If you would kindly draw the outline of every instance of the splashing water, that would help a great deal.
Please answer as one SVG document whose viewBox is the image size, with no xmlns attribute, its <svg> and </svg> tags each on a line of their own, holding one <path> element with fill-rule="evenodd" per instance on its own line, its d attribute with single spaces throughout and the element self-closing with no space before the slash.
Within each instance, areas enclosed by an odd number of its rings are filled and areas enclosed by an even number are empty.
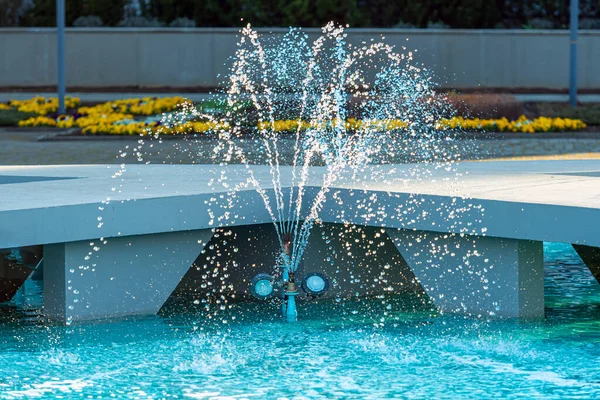
<svg viewBox="0 0 600 400">
<path fill-rule="evenodd" d="M 412 64 L 412 53 L 398 55 L 390 45 L 373 42 L 354 45 L 347 42 L 344 27 L 329 23 L 322 30 L 322 35 L 309 44 L 308 36 L 300 30 L 293 28 L 280 40 L 262 37 L 249 26 L 242 30 L 226 92 L 227 111 L 221 116 L 207 115 L 188 105 L 185 111 L 210 122 L 219 140 L 213 154 L 214 159 L 226 164 L 239 163 L 245 165 L 249 176 L 247 184 L 253 186 L 260 195 L 277 231 L 282 252 L 288 254 L 290 273 L 297 269 L 307 245 L 310 233 L 330 189 L 343 173 L 350 173 L 353 180 L 359 180 L 359 172 L 370 163 L 374 155 L 381 158 L 394 143 L 394 137 L 409 136 L 418 142 L 421 156 L 428 158 L 438 150 L 432 138 L 440 134 L 434 127 L 444 107 L 425 71 Z M 282 137 L 287 139 L 291 135 L 293 139 L 293 154 L 291 158 L 291 174 L 282 174 L 283 155 Z M 268 190 L 250 164 L 257 158 L 269 166 L 272 190 Z M 260 144 L 253 154 L 242 146 L 248 140 Z M 310 165 L 323 165 L 322 176 L 316 176 Z M 317 191 L 307 191 L 316 181 Z M 281 124 L 286 124 L 285 132 L 281 130 Z"/>
<path fill-rule="evenodd" d="M 282 268 L 282 282 L 287 282 L 286 272 L 295 273 L 301 263 L 312 232 L 328 199 L 341 208 L 348 201 L 355 203 L 335 217 L 345 226 L 333 240 L 346 239 L 347 243 L 337 250 L 330 243 L 322 262 L 330 266 L 336 275 L 340 273 L 339 264 L 351 269 L 362 268 L 353 251 L 353 246 L 368 256 L 375 256 L 386 235 L 384 228 L 368 237 L 354 221 L 361 219 L 365 225 L 386 227 L 381 222 L 389 216 L 410 226 L 432 214 L 423 211 L 423 199 L 416 195 L 397 201 L 385 201 L 402 195 L 388 190 L 389 185 L 409 186 L 412 182 L 427 179 L 456 182 L 461 175 L 452 165 L 460 159 L 465 143 L 459 145 L 457 129 L 440 128 L 439 120 L 454 115 L 444 96 L 436 93 L 434 82 L 428 71 L 414 62 L 412 52 L 374 41 L 349 44 L 343 27 L 331 23 L 323 28 L 320 36 L 311 38 L 300 29 L 292 28 L 283 36 L 260 35 L 249 26 L 243 29 L 224 91 L 216 94 L 215 99 L 198 105 L 183 103 L 181 112 L 163 113 L 158 129 L 147 130 L 135 145 L 126 147 L 119 155 L 120 159 L 131 157 L 148 165 L 147 156 L 172 146 L 178 155 L 168 163 L 212 163 L 227 167 L 213 170 L 209 183 L 216 194 L 204 202 L 214 234 L 205 260 L 195 264 L 200 284 L 193 291 L 206 297 L 194 301 L 204 305 L 208 318 L 217 317 L 218 312 L 231 308 L 231 301 L 248 293 L 246 286 L 240 291 L 236 279 L 230 279 L 230 273 L 240 273 L 247 268 L 237 263 L 234 256 L 236 235 L 232 230 L 238 219 L 246 219 L 235 212 L 239 191 L 256 190 L 273 224 L 280 251 L 274 266 Z M 437 204 L 432 212 L 444 217 L 451 228 L 465 234 L 477 234 L 476 218 L 463 220 L 460 215 L 480 206 L 470 203 L 461 208 L 454 201 Z M 377 271 L 379 288 L 364 289 L 364 295 L 376 295 L 393 290 L 383 270 Z M 111 194 L 123 199 L 126 164 L 112 176 L 117 180 Z M 360 285 L 360 271 L 350 271 L 349 281 L 343 280 L 345 286 Z M 188 122 L 198 123 L 210 130 L 206 134 L 190 130 Z M 354 196 L 353 191 L 360 188 L 376 190 L 368 196 Z M 163 133 L 182 133 L 182 140 L 164 140 Z M 350 246 L 348 238 L 359 234 L 363 240 Z M 335 275 L 331 287 L 340 290 L 342 282 Z M 375 165 L 411 162 L 407 167 Z M 340 191 L 347 183 L 350 188 L 347 196 Z M 375 266 L 367 262 L 364 268 L 368 273 Z M 99 211 L 113 200 L 108 196 Z M 90 256 L 97 250 L 95 242 L 90 249 Z M 98 229 L 105 221 L 98 216 Z"/>
<path fill-rule="evenodd" d="M 439 314 L 423 306 L 413 309 L 412 304 L 421 302 L 412 296 L 396 301 L 385 326 L 372 324 L 384 314 L 379 300 L 371 299 L 366 302 L 322 302 L 305 308 L 300 324 L 279 324 L 269 308 L 260 303 L 244 303 L 240 310 L 230 309 L 239 318 L 225 327 L 217 320 L 201 325 L 202 312 L 173 307 L 172 313 L 160 316 L 103 321 L 66 327 L 47 324 L 42 317 L 32 318 L 18 309 L 2 309 L 0 331 L 0 398 L 13 399 L 43 398 L 163 398 L 167 397 L 208 398 L 347 398 L 375 399 L 411 397 L 417 399 L 479 399 L 492 396 L 509 399 L 536 398 L 553 399 L 576 398 L 598 398 L 600 394 L 600 327 L 597 321 L 600 316 L 600 286 L 569 244 L 545 244 L 547 321 L 484 320 Z M 359 307 L 371 312 L 350 312 Z"/>
</svg>

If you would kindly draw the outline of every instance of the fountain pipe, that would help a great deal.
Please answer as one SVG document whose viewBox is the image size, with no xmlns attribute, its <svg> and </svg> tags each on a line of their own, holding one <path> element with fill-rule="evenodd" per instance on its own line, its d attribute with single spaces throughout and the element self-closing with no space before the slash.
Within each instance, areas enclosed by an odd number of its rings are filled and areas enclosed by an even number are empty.
<svg viewBox="0 0 600 400">
<path fill-rule="evenodd" d="M 287 303 L 286 290 L 285 286 L 289 279 L 289 270 L 287 265 L 283 265 L 282 280 L 282 306 L 281 313 L 282 311 L 282 316 L 285 320 L 287 313 Z"/>
<path fill-rule="evenodd" d="M 296 288 L 296 286 L 293 280 L 293 274 L 290 277 L 291 280 L 287 284 L 285 288 L 286 302 L 286 312 L 283 318 L 288 322 L 297 322 L 297 310 L 295 298 L 299 293 Z"/>
<path fill-rule="evenodd" d="M 297 322 L 297 310 L 295 298 L 298 294 L 294 278 L 294 274 L 291 269 L 292 251 L 292 236 L 288 233 L 281 234 L 281 241 L 283 248 L 283 252 L 281 256 L 282 268 L 283 268 L 282 277 L 282 284 L 283 288 L 282 295 L 283 299 L 282 308 L 282 316 L 285 321 L 290 322 Z"/>
</svg>

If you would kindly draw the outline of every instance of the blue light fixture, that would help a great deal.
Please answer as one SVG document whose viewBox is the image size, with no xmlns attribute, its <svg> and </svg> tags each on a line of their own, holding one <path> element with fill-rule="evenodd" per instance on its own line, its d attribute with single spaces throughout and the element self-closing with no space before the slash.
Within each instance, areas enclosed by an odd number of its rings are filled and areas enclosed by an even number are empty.
<svg viewBox="0 0 600 400">
<path fill-rule="evenodd" d="M 272 276 L 268 274 L 264 273 L 260 273 L 253 278 L 251 282 L 250 289 L 252 296 L 260 300 L 266 300 L 272 297 L 274 293 L 274 280 Z"/>
<path fill-rule="evenodd" d="M 329 287 L 329 281 L 325 275 L 318 273 L 310 273 L 304 276 L 301 287 L 309 296 L 318 297 L 324 295 L 328 291 Z"/>
</svg>

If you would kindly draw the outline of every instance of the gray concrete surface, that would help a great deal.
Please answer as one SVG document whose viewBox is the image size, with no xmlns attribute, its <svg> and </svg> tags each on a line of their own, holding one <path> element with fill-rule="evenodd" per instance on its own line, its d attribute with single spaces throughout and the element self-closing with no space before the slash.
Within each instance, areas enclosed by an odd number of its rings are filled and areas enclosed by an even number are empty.
<svg viewBox="0 0 600 400">
<path fill-rule="evenodd" d="M 181 87 L 199 86 L 216 87 L 228 70 L 229 58 L 234 54 L 239 33 L 237 28 L 164 29 L 160 28 L 69 28 L 66 35 L 67 73 L 67 85 L 89 87 L 126 86 L 154 87 L 158 86 Z M 375 38 L 396 46 L 401 51 L 402 45 L 414 53 L 416 62 L 422 63 L 433 72 L 443 86 L 462 88 L 468 87 L 545 88 L 564 89 L 568 87 L 569 55 L 569 34 L 567 30 L 520 30 L 348 29 L 348 41 L 355 44 Z M 0 28 L 0 54 L 6 55 L 0 59 L 0 86 L 48 86 L 56 84 L 56 49 L 55 30 L 51 28 Z M 581 30 L 579 34 L 579 88 L 600 89 L 600 76 L 597 72 L 597 66 L 600 62 L 600 32 Z M 265 28 L 258 31 L 268 36 L 282 36 L 288 29 L 279 28 Z M 320 29 L 306 29 L 311 39 L 320 33 Z"/>
<path fill-rule="evenodd" d="M 597 234 L 597 222 L 600 218 L 600 160 L 580 161 L 551 161 L 459 163 L 446 169 L 428 165 L 396 165 L 374 166 L 366 169 L 363 176 L 344 175 L 331 190 L 331 196 L 339 196 L 339 201 L 328 201 L 320 216 L 323 222 L 336 223 L 345 222 L 394 228 L 476 234 L 517 239 L 573 243 L 600 247 L 600 238 Z M 225 169 L 226 183 L 230 188 L 247 180 L 246 167 L 209 165 L 126 165 L 123 171 L 118 165 L 92 166 L 0 166 L 0 176 L 53 177 L 69 177 L 78 179 L 42 180 L 0 185 L 3 197 L 0 206 L 0 249 L 37 244 L 60 243 L 104 237 L 123 236 L 263 223 L 269 223 L 271 219 L 256 192 L 250 188 L 240 191 L 232 203 L 219 202 L 218 192 L 224 195 L 229 190 L 216 183 Z M 253 166 L 253 170 L 265 190 L 270 190 L 272 183 L 267 166 Z M 307 190 L 312 193 L 319 188 L 322 167 L 312 167 Z M 282 167 L 282 182 L 291 182 L 291 167 Z M 373 202 L 375 208 L 367 214 L 361 204 Z M 228 212 L 229 219 L 218 218 Z M 109 197 L 109 204 L 102 203 Z"/>
<path fill-rule="evenodd" d="M 427 294 L 441 311 L 453 313 L 465 313 L 482 317 L 517 317 L 531 319 L 544 318 L 544 276 L 543 243 L 539 241 L 520 240 L 486 237 L 461 236 L 427 232 L 396 230 L 389 230 L 388 233 Z"/>
<path fill-rule="evenodd" d="M 168 93 L 140 92 L 67 92 L 67 96 L 76 97 L 80 98 L 82 103 L 102 103 L 122 99 L 146 97 L 167 97 L 182 96 L 192 101 L 197 102 L 213 98 L 215 97 L 209 93 L 172 92 Z M 37 96 L 46 97 L 55 97 L 58 95 L 54 92 L 0 92 L 0 103 L 12 100 L 26 100 Z"/>
<path fill-rule="evenodd" d="M 207 229 L 202 231 L 176 232 L 138 236 L 134 238 L 116 238 L 111 240 L 110 245 L 97 244 L 101 249 L 95 252 L 89 241 L 52 244 L 44 246 L 44 313 L 51 318 L 63 322 L 68 322 L 140 314 L 145 315 L 156 314 L 181 280 L 205 245 L 209 242 L 213 232 Z"/>
<path fill-rule="evenodd" d="M 404 258 L 399 261 L 390 253 L 380 261 L 410 268 L 434 303 L 444 311 L 486 316 L 543 317 L 543 261 L 540 242 L 549 241 L 599 247 L 598 224 L 600 220 L 600 161 L 531 161 L 515 162 L 459 163 L 455 165 L 386 165 L 369 167 L 358 175 L 345 172 L 328 193 L 330 198 L 320 214 L 319 223 L 378 228 L 391 237 Z M 271 219 L 254 188 L 241 189 L 234 197 L 228 194 L 230 188 L 247 180 L 247 170 L 244 166 L 194 165 L 77 165 L 73 166 L 0 166 L 0 187 L 3 197 L 0 207 L 0 249 L 39 244 L 45 245 L 46 296 L 50 317 L 66 321 L 156 312 L 183 276 L 201 247 L 208 242 L 214 229 L 271 223 Z M 310 246 L 305 261 L 312 266 L 322 264 L 333 248 L 351 255 L 344 265 L 367 264 L 374 249 L 361 249 L 357 259 L 343 242 L 327 246 L 318 241 Z M 307 186 L 305 211 L 319 189 L 324 167 L 311 167 Z M 267 166 L 252 166 L 253 173 L 272 199 L 272 183 Z M 355 232 L 348 238 L 334 233 L 322 233 L 348 241 L 369 242 L 366 235 Z M 283 194 L 287 194 L 292 168 L 282 167 Z M 410 275 L 403 271 L 397 283 L 408 284 Z M 364 293 L 370 281 L 378 282 L 381 277 L 371 278 L 356 292 Z M 352 269 L 347 269 L 348 277 L 354 281 Z M 194 232 L 205 232 L 196 239 Z"/>
<path fill-rule="evenodd" d="M 131 150 L 137 146 L 138 137 L 114 137 L 107 140 L 37 141 L 41 137 L 54 131 L 29 131 L 13 128 L 0 128 L 0 165 L 41 165 L 74 164 L 140 163 L 137 156 Z M 486 139 L 495 136 L 482 134 L 478 139 L 462 139 L 457 142 L 439 143 L 447 154 L 458 156 L 463 160 L 483 159 L 509 157 L 536 156 L 587 153 L 600 153 L 600 134 L 587 132 L 583 134 L 575 133 L 554 134 L 550 139 L 544 134 L 530 134 L 518 135 L 514 138 L 498 140 Z M 175 164 L 202 164 L 218 162 L 211 157 L 216 142 L 205 139 L 195 141 L 187 140 L 166 140 L 161 143 L 155 140 L 149 141 L 141 150 L 143 162 Z M 392 148 L 404 148 L 404 151 L 397 151 L 394 155 L 388 154 L 382 155 L 382 159 L 395 163 L 408 163 L 416 161 L 413 153 L 417 152 L 419 144 L 413 140 L 395 140 Z M 286 151 L 283 155 L 284 163 L 290 163 L 292 151 Z M 249 148 L 255 145 L 247 141 L 242 144 L 248 154 Z M 294 147 L 290 146 L 281 146 L 284 151 Z"/>
<path fill-rule="evenodd" d="M 145 97 L 167 97 L 182 96 L 192 101 L 197 102 L 215 98 L 216 94 L 206 93 L 176 92 L 171 92 L 167 93 L 163 92 L 70 92 L 66 95 L 73 97 L 78 97 L 84 103 L 102 103 L 122 99 Z M 512 96 L 523 102 L 569 102 L 569 94 L 532 93 L 516 93 Z M 0 92 L 0 103 L 12 100 L 26 100 L 36 96 L 47 97 L 56 96 L 55 92 Z M 600 94 L 578 94 L 578 101 L 582 103 L 600 103 Z"/>
</svg>

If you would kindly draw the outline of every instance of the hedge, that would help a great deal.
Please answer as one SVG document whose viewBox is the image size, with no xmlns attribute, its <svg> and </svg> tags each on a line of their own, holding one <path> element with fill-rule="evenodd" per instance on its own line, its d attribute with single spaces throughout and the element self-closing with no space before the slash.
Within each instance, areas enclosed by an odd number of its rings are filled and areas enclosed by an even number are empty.
<svg viewBox="0 0 600 400">
<path fill-rule="evenodd" d="M 178 18 L 186 18 L 195 22 L 197 26 L 213 26 L 217 27 L 240 26 L 248 22 L 256 26 L 294 26 L 319 27 L 332 20 L 356 27 L 378 27 L 411 26 L 423 28 L 437 26 L 456 28 L 566 28 L 569 21 L 569 0 L 350 0 L 144 0 L 140 0 L 141 9 L 135 11 L 150 20 L 155 19 L 166 26 Z M 105 26 L 118 26 L 121 20 L 133 12 L 129 0 L 66 0 L 66 23 L 71 26 L 78 17 L 93 15 L 99 17 Z M 15 5 L 23 4 L 24 0 L 0 0 L 0 13 L 5 12 L 6 16 L 0 15 L 0 25 L 18 24 L 24 26 L 55 26 L 55 0 L 34 0 L 31 8 L 19 17 L 15 17 Z M 600 26 L 600 0 L 580 0 L 581 17 L 591 26 Z"/>
</svg>

